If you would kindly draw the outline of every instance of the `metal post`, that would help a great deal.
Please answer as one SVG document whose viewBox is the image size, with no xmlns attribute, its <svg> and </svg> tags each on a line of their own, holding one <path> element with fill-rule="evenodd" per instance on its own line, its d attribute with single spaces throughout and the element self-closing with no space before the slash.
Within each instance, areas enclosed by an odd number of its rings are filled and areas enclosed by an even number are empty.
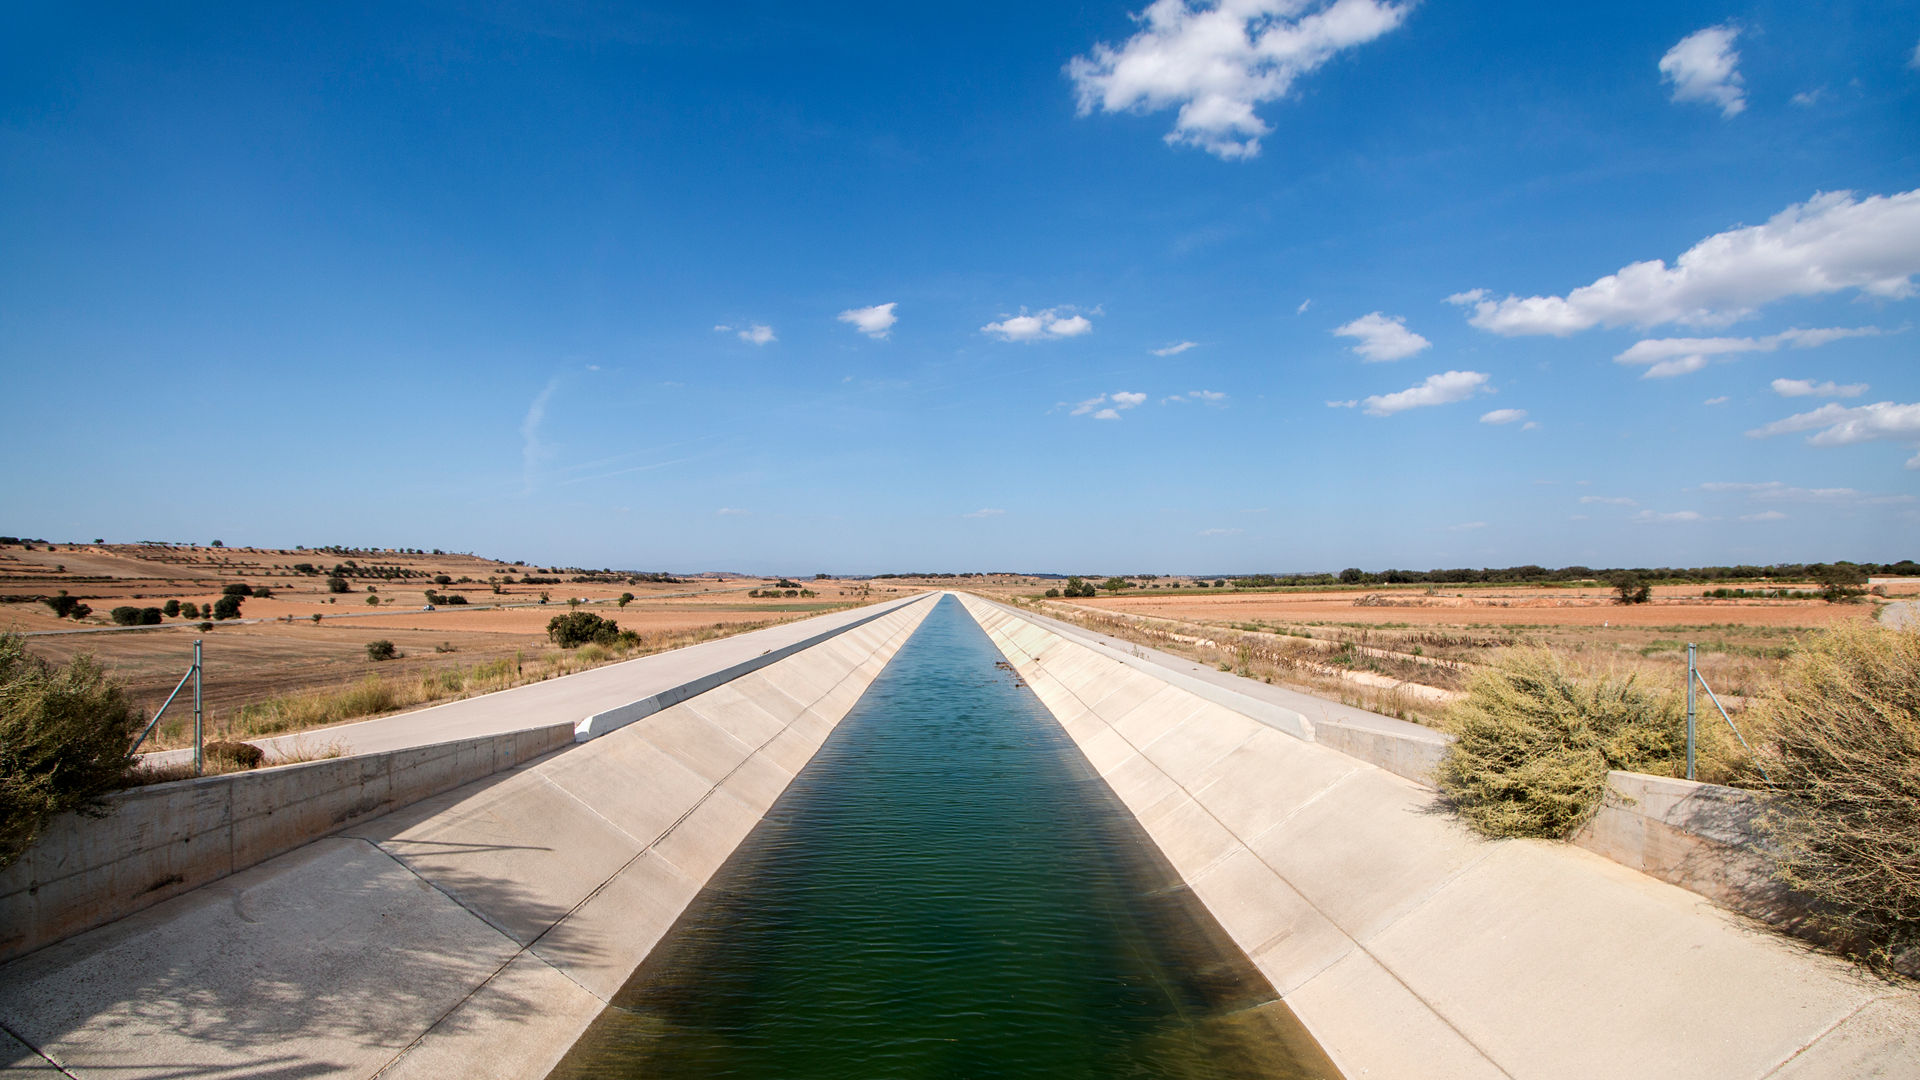
<svg viewBox="0 0 1920 1080">
<path fill-rule="evenodd" d="M 193 673 L 194 677 L 194 774 L 199 777 L 203 772 L 203 707 L 202 684 L 202 641 L 196 638 L 194 645 Z"/>
<path fill-rule="evenodd" d="M 1695 780 L 1696 718 L 1696 693 L 1695 686 L 1697 677 L 1696 656 L 1696 645 L 1690 642 L 1687 647 L 1687 691 L 1686 714 L 1686 779 Z"/>
</svg>

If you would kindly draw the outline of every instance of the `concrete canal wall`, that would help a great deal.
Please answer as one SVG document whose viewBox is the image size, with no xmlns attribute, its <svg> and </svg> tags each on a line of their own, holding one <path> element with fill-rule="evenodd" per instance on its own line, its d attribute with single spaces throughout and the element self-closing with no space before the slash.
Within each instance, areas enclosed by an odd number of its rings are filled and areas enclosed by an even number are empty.
<svg viewBox="0 0 1920 1080">
<path fill-rule="evenodd" d="M 1920 1077 L 1920 998 L 1715 907 L 1698 895 L 1568 844 L 1477 839 L 1436 808 L 1432 791 L 1408 778 L 1222 704 L 1219 698 L 997 605 L 967 596 L 962 601 L 1168 858 L 1350 1078 L 1711 1078 Z"/>
<path fill-rule="evenodd" d="M 79 1077 L 250 1076 L 539 1077 L 553 1066 L 822 743 L 931 609 L 928 597 L 889 612 L 593 739 L 347 828 L 269 861 L 0 966 L 0 1068 L 59 1067 Z"/>
</svg>

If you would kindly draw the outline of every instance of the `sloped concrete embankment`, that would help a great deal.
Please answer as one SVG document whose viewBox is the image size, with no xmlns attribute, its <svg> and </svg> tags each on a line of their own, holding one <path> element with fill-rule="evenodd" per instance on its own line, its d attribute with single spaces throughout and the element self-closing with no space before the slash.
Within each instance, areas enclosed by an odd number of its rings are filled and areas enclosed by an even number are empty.
<svg viewBox="0 0 1920 1080">
<path fill-rule="evenodd" d="M 1700 897 L 1565 844 L 1477 839 L 1435 808 L 1432 791 L 1404 777 L 1280 730 L 985 601 L 963 596 L 963 602 L 1165 854 L 1349 1077 L 1694 1078 L 1920 1077 L 1920 1002 L 1910 990 L 1884 984 L 1714 907 Z"/>
<path fill-rule="evenodd" d="M 931 599 L 907 606 L 593 740 L 365 823 L 144 911 L 0 966 L 0 1065 L 58 1065 L 74 1076 L 539 1077 L 552 1067 L 799 771 L 931 609 Z"/>
</svg>

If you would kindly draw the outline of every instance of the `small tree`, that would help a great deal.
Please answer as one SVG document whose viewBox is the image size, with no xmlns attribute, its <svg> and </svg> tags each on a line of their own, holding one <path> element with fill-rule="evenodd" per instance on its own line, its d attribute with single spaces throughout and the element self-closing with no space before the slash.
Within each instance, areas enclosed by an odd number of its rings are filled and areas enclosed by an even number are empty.
<svg viewBox="0 0 1920 1080">
<path fill-rule="evenodd" d="M 1618 603 L 1631 605 L 1649 602 L 1652 588 L 1636 575 L 1631 573 L 1622 573 L 1611 579 Z"/>
<path fill-rule="evenodd" d="M 386 639 L 377 639 L 366 643 L 366 652 L 369 660 L 378 662 L 392 659 L 399 655 L 393 642 Z"/>
<path fill-rule="evenodd" d="M 64 590 L 60 590 L 56 596 L 43 599 L 43 603 L 50 607 L 57 616 L 63 618 L 71 616 L 75 608 L 80 606 L 79 601 Z"/>
<path fill-rule="evenodd" d="M 212 617 L 217 620 L 225 620 L 239 617 L 241 613 L 242 597 L 235 595 L 224 595 L 212 605 Z"/>
<path fill-rule="evenodd" d="M 1061 593 L 1059 588 L 1055 587 L 1056 588 L 1048 588 L 1045 593 L 1046 598 L 1056 598 L 1060 597 Z"/>
<path fill-rule="evenodd" d="M 624 592 L 618 599 L 618 606 L 623 608 L 636 599 L 635 595 L 629 592 Z"/>
<path fill-rule="evenodd" d="M 130 626 L 139 625 L 141 620 L 141 609 L 127 604 L 110 609 L 109 616 L 116 626 Z"/>
<path fill-rule="evenodd" d="M 130 745 L 145 719 L 119 686 L 109 680 L 91 657 L 82 655 L 60 668 L 29 654 L 20 635 L 0 634 L 0 868 L 10 864 L 34 842 L 49 818 L 65 810 L 98 815 L 99 797 L 120 785 L 134 765 Z"/>
<path fill-rule="evenodd" d="M 337 594 L 346 593 L 351 590 L 346 578 L 336 574 L 326 577 L 326 585 L 329 592 Z"/>
<path fill-rule="evenodd" d="M 444 574 L 439 574 L 432 579 L 436 585 L 446 586 L 452 584 L 452 579 L 450 575 Z"/>
<path fill-rule="evenodd" d="M 170 618 L 179 616 L 183 607 L 178 599 L 170 599 L 165 604 L 162 609 L 164 615 Z"/>
<path fill-rule="evenodd" d="M 191 601 L 181 602 L 179 610 L 181 617 L 189 619 L 197 619 L 201 617 L 201 611 L 198 604 Z"/>
<path fill-rule="evenodd" d="M 248 584 L 243 582 L 226 584 L 222 591 L 223 595 L 244 597 L 254 595 L 254 589 Z"/>
<path fill-rule="evenodd" d="M 1848 562 L 1813 566 L 1810 576 L 1820 585 L 1821 597 L 1829 603 L 1850 602 L 1864 595 L 1869 578 L 1867 574 L 1856 565 Z"/>
<path fill-rule="evenodd" d="M 1133 583 L 1121 577 L 1114 576 L 1107 579 L 1100 587 L 1110 592 L 1117 592 L 1134 587 Z"/>
<path fill-rule="evenodd" d="M 317 625 L 323 620 L 323 614 L 315 612 L 310 617 L 312 622 Z"/>
<path fill-rule="evenodd" d="M 145 607 L 140 610 L 139 625 L 160 625 L 163 620 L 163 613 L 161 608 L 155 607 Z"/>
<path fill-rule="evenodd" d="M 368 595 L 365 599 L 366 604 L 370 606 L 379 606 L 380 601 L 377 595 Z"/>
<path fill-rule="evenodd" d="M 592 642 L 604 645 L 613 645 L 619 641 L 620 633 L 617 622 L 603 618 L 590 612 L 574 611 L 567 614 L 554 616 L 548 623 L 549 638 L 556 644 L 564 648 L 572 648 Z"/>
</svg>

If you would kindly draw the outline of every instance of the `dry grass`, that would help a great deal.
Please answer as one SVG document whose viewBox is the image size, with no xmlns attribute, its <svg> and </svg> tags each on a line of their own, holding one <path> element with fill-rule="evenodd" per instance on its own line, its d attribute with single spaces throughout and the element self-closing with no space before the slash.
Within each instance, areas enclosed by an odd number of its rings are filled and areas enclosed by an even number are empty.
<svg viewBox="0 0 1920 1080">
<path fill-rule="evenodd" d="M 1766 823 L 1781 844 L 1783 876 L 1788 884 L 1820 902 L 1817 915 L 1829 937 L 1873 962 L 1920 974 L 1920 630 L 1858 625 L 1837 627 L 1804 643 L 1754 711 L 1773 783 L 1776 807 Z"/>
<path fill-rule="evenodd" d="M 205 725 L 207 738 L 244 740 L 328 727 L 337 724 L 479 695 L 559 677 L 611 663 L 775 625 L 778 620 L 756 623 L 720 623 L 696 629 L 642 635 L 636 644 L 621 646 L 591 644 L 568 650 L 544 650 L 531 656 L 517 651 L 513 656 L 469 665 L 446 666 L 395 676 L 372 673 L 347 686 L 304 690 L 209 713 Z M 170 718 L 155 733 L 157 747 L 191 746 L 190 718 Z"/>
</svg>

